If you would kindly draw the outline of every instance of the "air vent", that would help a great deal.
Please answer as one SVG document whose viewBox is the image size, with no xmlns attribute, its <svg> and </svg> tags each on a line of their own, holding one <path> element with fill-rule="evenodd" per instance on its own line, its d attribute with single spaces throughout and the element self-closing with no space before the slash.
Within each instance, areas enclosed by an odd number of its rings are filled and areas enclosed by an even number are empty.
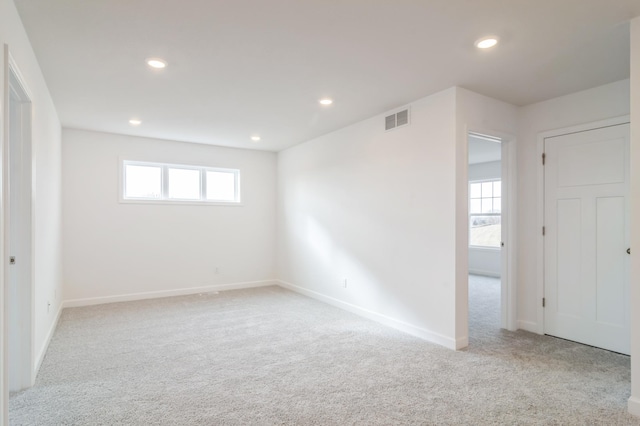
<svg viewBox="0 0 640 426">
<path fill-rule="evenodd" d="M 404 126 L 409 124 L 409 109 L 406 109 L 385 117 L 385 131 L 388 131 L 398 127 Z"/>
<path fill-rule="evenodd" d="M 392 114 L 394 115 L 387 116 L 385 119 L 385 130 L 390 130 L 396 127 L 396 114 Z"/>
<path fill-rule="evenodd" d="M 396 120 L 396 127 L 399 127 L 408 124 L 409 120 L 409 117 L 408 110 L 404 110 L 399 112 L 396 114 L 397 119 Z"/>
</svg>

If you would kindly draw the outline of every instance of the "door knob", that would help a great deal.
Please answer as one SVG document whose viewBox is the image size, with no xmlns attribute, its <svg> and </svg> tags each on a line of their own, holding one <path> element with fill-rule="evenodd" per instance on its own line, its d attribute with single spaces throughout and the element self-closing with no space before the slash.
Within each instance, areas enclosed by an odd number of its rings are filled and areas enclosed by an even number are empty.
<svg viewBox="0 0 640 426">
<path fill-rule="evenodd" d="M 630 248 L 629 248 L 626 250 L 627 254 L 631 254 Z"/>
</svg>

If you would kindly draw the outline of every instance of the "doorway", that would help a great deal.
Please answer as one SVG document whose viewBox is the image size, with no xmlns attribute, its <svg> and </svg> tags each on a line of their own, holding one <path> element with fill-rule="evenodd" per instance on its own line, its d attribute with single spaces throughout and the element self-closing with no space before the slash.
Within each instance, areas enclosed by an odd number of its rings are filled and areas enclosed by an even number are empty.
<svg viewBox="0 0 640 426">
<path fill-rule="evenodd" d="M 503 244 L 502 235 L 502 201 L 503 197 L 502 184 L 502 140 L 496 137 L 470 132 L 468 136 L 468 210 L 469 214 L 468 229 L 469 317 L 470 338 L 476 335 L 486 336 L 489 330 L 497 330 L 501 328 L 502 295 L 501 297 L 502 249 Z"/>
<path fill-rule="evenodd" d="M 17 69 L 11 60 L 8 69 L 8 87 L 6 87 L 7 137 L 3 165 L 6 169 L 7 183 L 5 187 L 4 208 L 4 240 L 6 257 L 4 270 L 6 314 L 8 336 L 7 341 L 8 391 L 16 391 L 32 386 L 34 380 L 33 327 L 33 241 L 32 188 L 31 105 L 31 99 Z"/>
<path fill-rule="evenodd" d="M 630 353 L 629 287 L 629 123 L 618 123 L 550 135 L 544 138 L 544 300 L 544 333 L 554 336 L 626 354 Z"/>
</svg>

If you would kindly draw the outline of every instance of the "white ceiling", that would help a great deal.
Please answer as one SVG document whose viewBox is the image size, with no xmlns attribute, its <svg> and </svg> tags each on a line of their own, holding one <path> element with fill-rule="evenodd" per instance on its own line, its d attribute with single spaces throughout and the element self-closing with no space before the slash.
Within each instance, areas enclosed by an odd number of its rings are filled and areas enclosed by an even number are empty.
<svg viewBox="0 0 640 426">
<path fill-rule="evenodd" d="M 496 161 L 501 161 L 501 144 L 498 140 L 494 141 L 482 138 L 480 138 L 470 135 L 468 138 L 468 164 L 475 164 Z"/>
<path fill-rule="evenodd" d="M 135 135 L 257 149 L 279 150 L 456 85 L 521 106 L 629 77 L 629 19 L 640 14 L 640 0 L 185 0 L 15 0 L 49 87 L 63 126 Z M 500 45 L 488 51 L 476 51 L 472 42 L 490 33 L 501 37 Z M 170 65 L 162 72 L 152 72 L 143 61 L 152 55 L 166 59 Z M 326 95 L 336 100 L 332 107 L 321 107 L 317 100 Z M 132 116 L 142 119 L 142 125 L 134 129 L 127 123 Z M 254 144 L 249 137 L 259 133 L 263 140 Z"/>
</svg>

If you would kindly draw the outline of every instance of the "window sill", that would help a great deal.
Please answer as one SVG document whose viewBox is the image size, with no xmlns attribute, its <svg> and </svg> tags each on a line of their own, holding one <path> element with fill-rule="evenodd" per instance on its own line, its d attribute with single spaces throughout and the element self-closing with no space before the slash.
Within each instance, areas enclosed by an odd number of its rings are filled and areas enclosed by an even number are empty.
<svg viewBox="0 0 640 426">
<path fill-rule="evenodd" d="M 135 204 L 158 205 L 172 205 L 195 206 L 218 206 L 241 207 L 245 205 L 240 202 L 215 202 L 193 201 L 189 201 L 149 200 L 124 199 L 120 199 L 118 203 L 125 204 Z"/>
<path fill-rule="evenodd" d="M 469 245 L 469 249 L 473 250 L 484 251 L 497 252 L 501 251 L 501 247 L 481 246 L 477 246 Z"/>
</svg>

